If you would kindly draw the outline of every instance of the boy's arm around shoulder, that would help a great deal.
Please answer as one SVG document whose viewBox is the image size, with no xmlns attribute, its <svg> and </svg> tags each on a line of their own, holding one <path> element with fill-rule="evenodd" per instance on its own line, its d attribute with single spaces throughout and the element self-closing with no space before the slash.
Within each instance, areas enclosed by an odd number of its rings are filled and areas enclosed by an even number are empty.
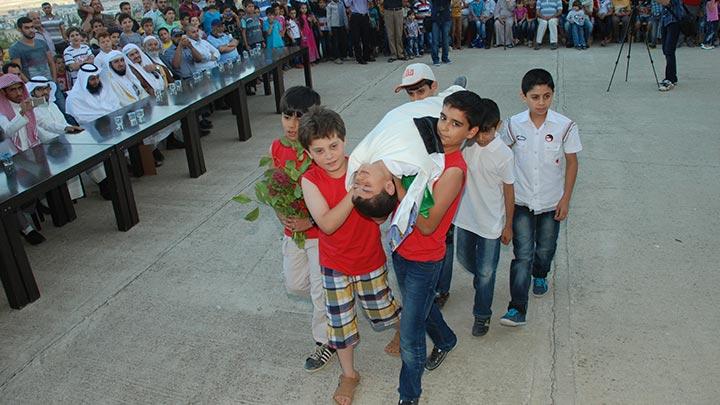
<svg viewBox="0 0 720 405">
<path fill-rule="evenodd" d="M 304 199 L 310 214 L 321 231 L 329 235 L 333 233 L 343 224 L 350 214 L 353 208 L 353 205 L 351 200 L 352 194 L 348 192 L 342 200 L 335 207 L 330 208 L 325 198 L 315 184 L 303 177 L 301 183 Z"/>
<path fill-rule="evenodd" d="M 421 234 L 426 236 L 431 234 L 436 230 L 450 206 L 459 193 L 462 188 L 464 179 L 464 175 L 461 169 L 456 167 L 451 167 L 442 174 L 433 187 L 433 197 L 435 201 L 434 205 L 429 211 L 428 217 L 418 216 L 416 224 L 416 228 Z"/>
</svg>

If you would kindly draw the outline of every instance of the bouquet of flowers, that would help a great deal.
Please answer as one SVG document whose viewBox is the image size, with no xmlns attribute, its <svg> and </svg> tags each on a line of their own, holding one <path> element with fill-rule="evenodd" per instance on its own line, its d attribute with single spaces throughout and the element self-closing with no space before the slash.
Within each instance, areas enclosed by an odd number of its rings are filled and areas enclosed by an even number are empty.
<svg viewBox="0 0 720 405">
<path fill-rule="evenodd" d="M 301 176 L 310 166 L 311 161 L 299 144 L 282 138 L 281 143 L 285 146 L 293 147 L 297 153 L 297 161 L 286 161 L 284 167 L 277 168 L 273 166 L 273 159 L 269 156 L 265 156 L 260 159 L 259 167 L 267 167 L 262 177 L 255 185 L 255 195 L 258 201 L 273 208 L 276 212 L 285 217 L 304 218 L 309 218 L 310 215 L 302 195 L 302 190 L 299 180 Z M 306 236 L 304 232 L 292 232 L 292 239 L 300 249 L 304 248 Z M 243 218 L 248 221 L 255 221 L 259 216 L 259 207 L 256 207 Z M 233 197 L 234 201 L 244 204 L 251 203 L 251 199 L 241 194 Z"/>
</svg>

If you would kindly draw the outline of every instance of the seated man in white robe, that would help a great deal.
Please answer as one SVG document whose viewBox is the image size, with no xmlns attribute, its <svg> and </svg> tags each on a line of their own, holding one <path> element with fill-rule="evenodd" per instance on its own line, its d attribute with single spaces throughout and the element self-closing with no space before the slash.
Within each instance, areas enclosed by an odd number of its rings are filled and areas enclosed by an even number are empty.
<svg viewBox="0 0 720 405">
<path fill-rule="evenodd" d="M 138 80 L 145 91 L 151 96 L 155 97 L 156 91 L 164 91 L 167 86 L 163 73 L 162 66 L 154 64 L 144 52 L 136 44 L 127 44 L 123 49 L 126 65 L 129 70 L 128 74 L 132 74 Z M 145 139 L 143 144 L 155 146 L 156 150 L 158 144 L 167 138 L 169 143 L 175 139 L 169 136 L 175 131 L 181 131 L 181 126 L 180 121 L 177 121 L 167 127 L 159 131 L 154 135 Z M 163 156 L 158 149 L 156 159 Z"/>
<path fill-rule="evenodd" d="M 75 134 L 83 131 L 82 127 L 72 125 L 66 122 L 64 115 L 54 103 L 55 83 L 42 76 L 35 76 L 26 85 L 29 94 L 36 99 L 45 99 L 47 102 L 39 105 L 34 108 L 39 136 L 43 143 L 49 142 L 63 134 Z M 103 164 L 93 167 L 85 173 L 99 186 L 102 197 L 107 200 L 111 200 L 111 192 L 105 171 Z M 68 181 L 68 189 L 73 200 L 81 198 L 84 194 L 79 176 Z"/>
<path fill-rule="evenodd" d="M 433 204 L 431 187 L 444 170 L 444 158 L 442 145 L 435 128 L 446 96 L 462 89 L 458 86 L 452 86 L 438 96 L 404 104 L 388 112 L 380 122 L 358 145 L 350 155 L 346 180 L 346 187 L 350 190 L 353 183 L 353 203 L 359 212 L 378 221 L 382 221 L 397 208 L 392 220 L 389 235 L 390 248 L 394 251 L 410 232 L 418 214 L 426 216 Z M 398 188 L 407 190 L 403 199 L 398 198 Z"/>
<path fill-rule="evenodd" d="M 72 115 L 80 125 L 92 123 L 99 118 L 109 114 L 120 109 L 121 105 L 117 97 L 110 87 L 104 84 L 100 74 L 102 70 L 93 64 L 83 64 L 80 68 L 77 79 L 67 97 L 66 104 L 68 114 Z"/>
</svg>

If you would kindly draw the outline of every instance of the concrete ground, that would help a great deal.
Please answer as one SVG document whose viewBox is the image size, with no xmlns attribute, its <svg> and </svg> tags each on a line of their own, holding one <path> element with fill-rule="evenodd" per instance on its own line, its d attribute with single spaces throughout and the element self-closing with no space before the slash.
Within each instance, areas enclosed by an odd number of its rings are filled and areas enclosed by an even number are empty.
<svg viewBox="0 0 720 405">
<path fill-rule="evenodd" d="M 531 299 L 527 326 L 513 329 L 498 324 L 507 302 L 510 248 L 502 248 L 490 333 L 481 339 L 470 336 L 473 289 L 470 275 L 457 265 L 450 300 L 443 311 L 460 340 L 441 368 L 423 376 L 423 402 L 432 404 L 717 403 L 720 392 L 720 299 L 715 291 L 720 283 L 720 140 L 717 122 L 719 52 L 682 48 L 678 52 L 680 85 L 667 95 L 658 93 L 644 48 L 634 48 L 628 84 L 623 81 L 625 56 L 611 93 L 604 92 L 619 48 L 595 48 L 588 51 L 466 50 L 450 54 L 455 64 L 434 69 L 442 88 L 460 74 L 468 75 L 470 89 L 497 101 L 504 117 L 524 109 L 518 95 L 521 76 L 531 67 L 544 66 L 556 76 L 555 109 L 578 122 L 584 149 L 580 155 L 580 173 L 568 220 L 563 224 L 548 297 Z M 238 143 L 229 112 L 216 113 L 214 133 L 202 140 L 208 172 L 199 179 L 189 179 L 183 151 L 169 151 L 159 175 L 133 180 L 141 222 L 127 233 L 116 231 L 111 206 L 95 193 L 77 204 L 78 220 L 61 228 L 45 225 L 46 244 L 26 248 L 43 296 L 22 310 L 12 310 L 0 298 L 0 402 L 14 404 L 57 403 L 179 403 L 328 404 L 339 374 L 337 359 L 319 373 L 307 374 L 301 367 L 311 348 L 309 301 L 286 296 L 281 280 L 280 226 L 266 207 L 256 223 L 242 220 L 249 207 L 229 201 L 234 194 L 248 191 L 259 176 L 258 159 L 282 130 L 271 97 L 251 97 L 253 139 Z M 387 111 L 406 100 L 392 91 L 405 65 L 380 61 L 366 66 L 323 64 L 313 69 L 315 84 L 325 104 L 341 112 L 349 131 L 349 151 Z M 382 353 L 391 331 L 376 333 L 361 319 L 362 342 L 357 351 L 357 365 L 364 379 L 356 395 L 358 404 L 395 403 L 400 361 Z M 301 71 L 288 72 L 286 86 L 302 83 Z M 665 65 L 658 49 L 652 52 L 659 72 Z"/>
</svg>

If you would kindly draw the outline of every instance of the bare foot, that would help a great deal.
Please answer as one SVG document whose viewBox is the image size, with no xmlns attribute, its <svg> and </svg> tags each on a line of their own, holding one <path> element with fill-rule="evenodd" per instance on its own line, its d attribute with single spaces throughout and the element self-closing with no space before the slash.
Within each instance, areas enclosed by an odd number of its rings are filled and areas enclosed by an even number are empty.
<svg viewBox="0 0 720 405">
<path fill-rule="evenodd" d="M 384 350 L 389 355 L 395 357 L 400 357 L 400 333 L 397 329 L 392 339 L 386 346 Z"/>
</svg>

